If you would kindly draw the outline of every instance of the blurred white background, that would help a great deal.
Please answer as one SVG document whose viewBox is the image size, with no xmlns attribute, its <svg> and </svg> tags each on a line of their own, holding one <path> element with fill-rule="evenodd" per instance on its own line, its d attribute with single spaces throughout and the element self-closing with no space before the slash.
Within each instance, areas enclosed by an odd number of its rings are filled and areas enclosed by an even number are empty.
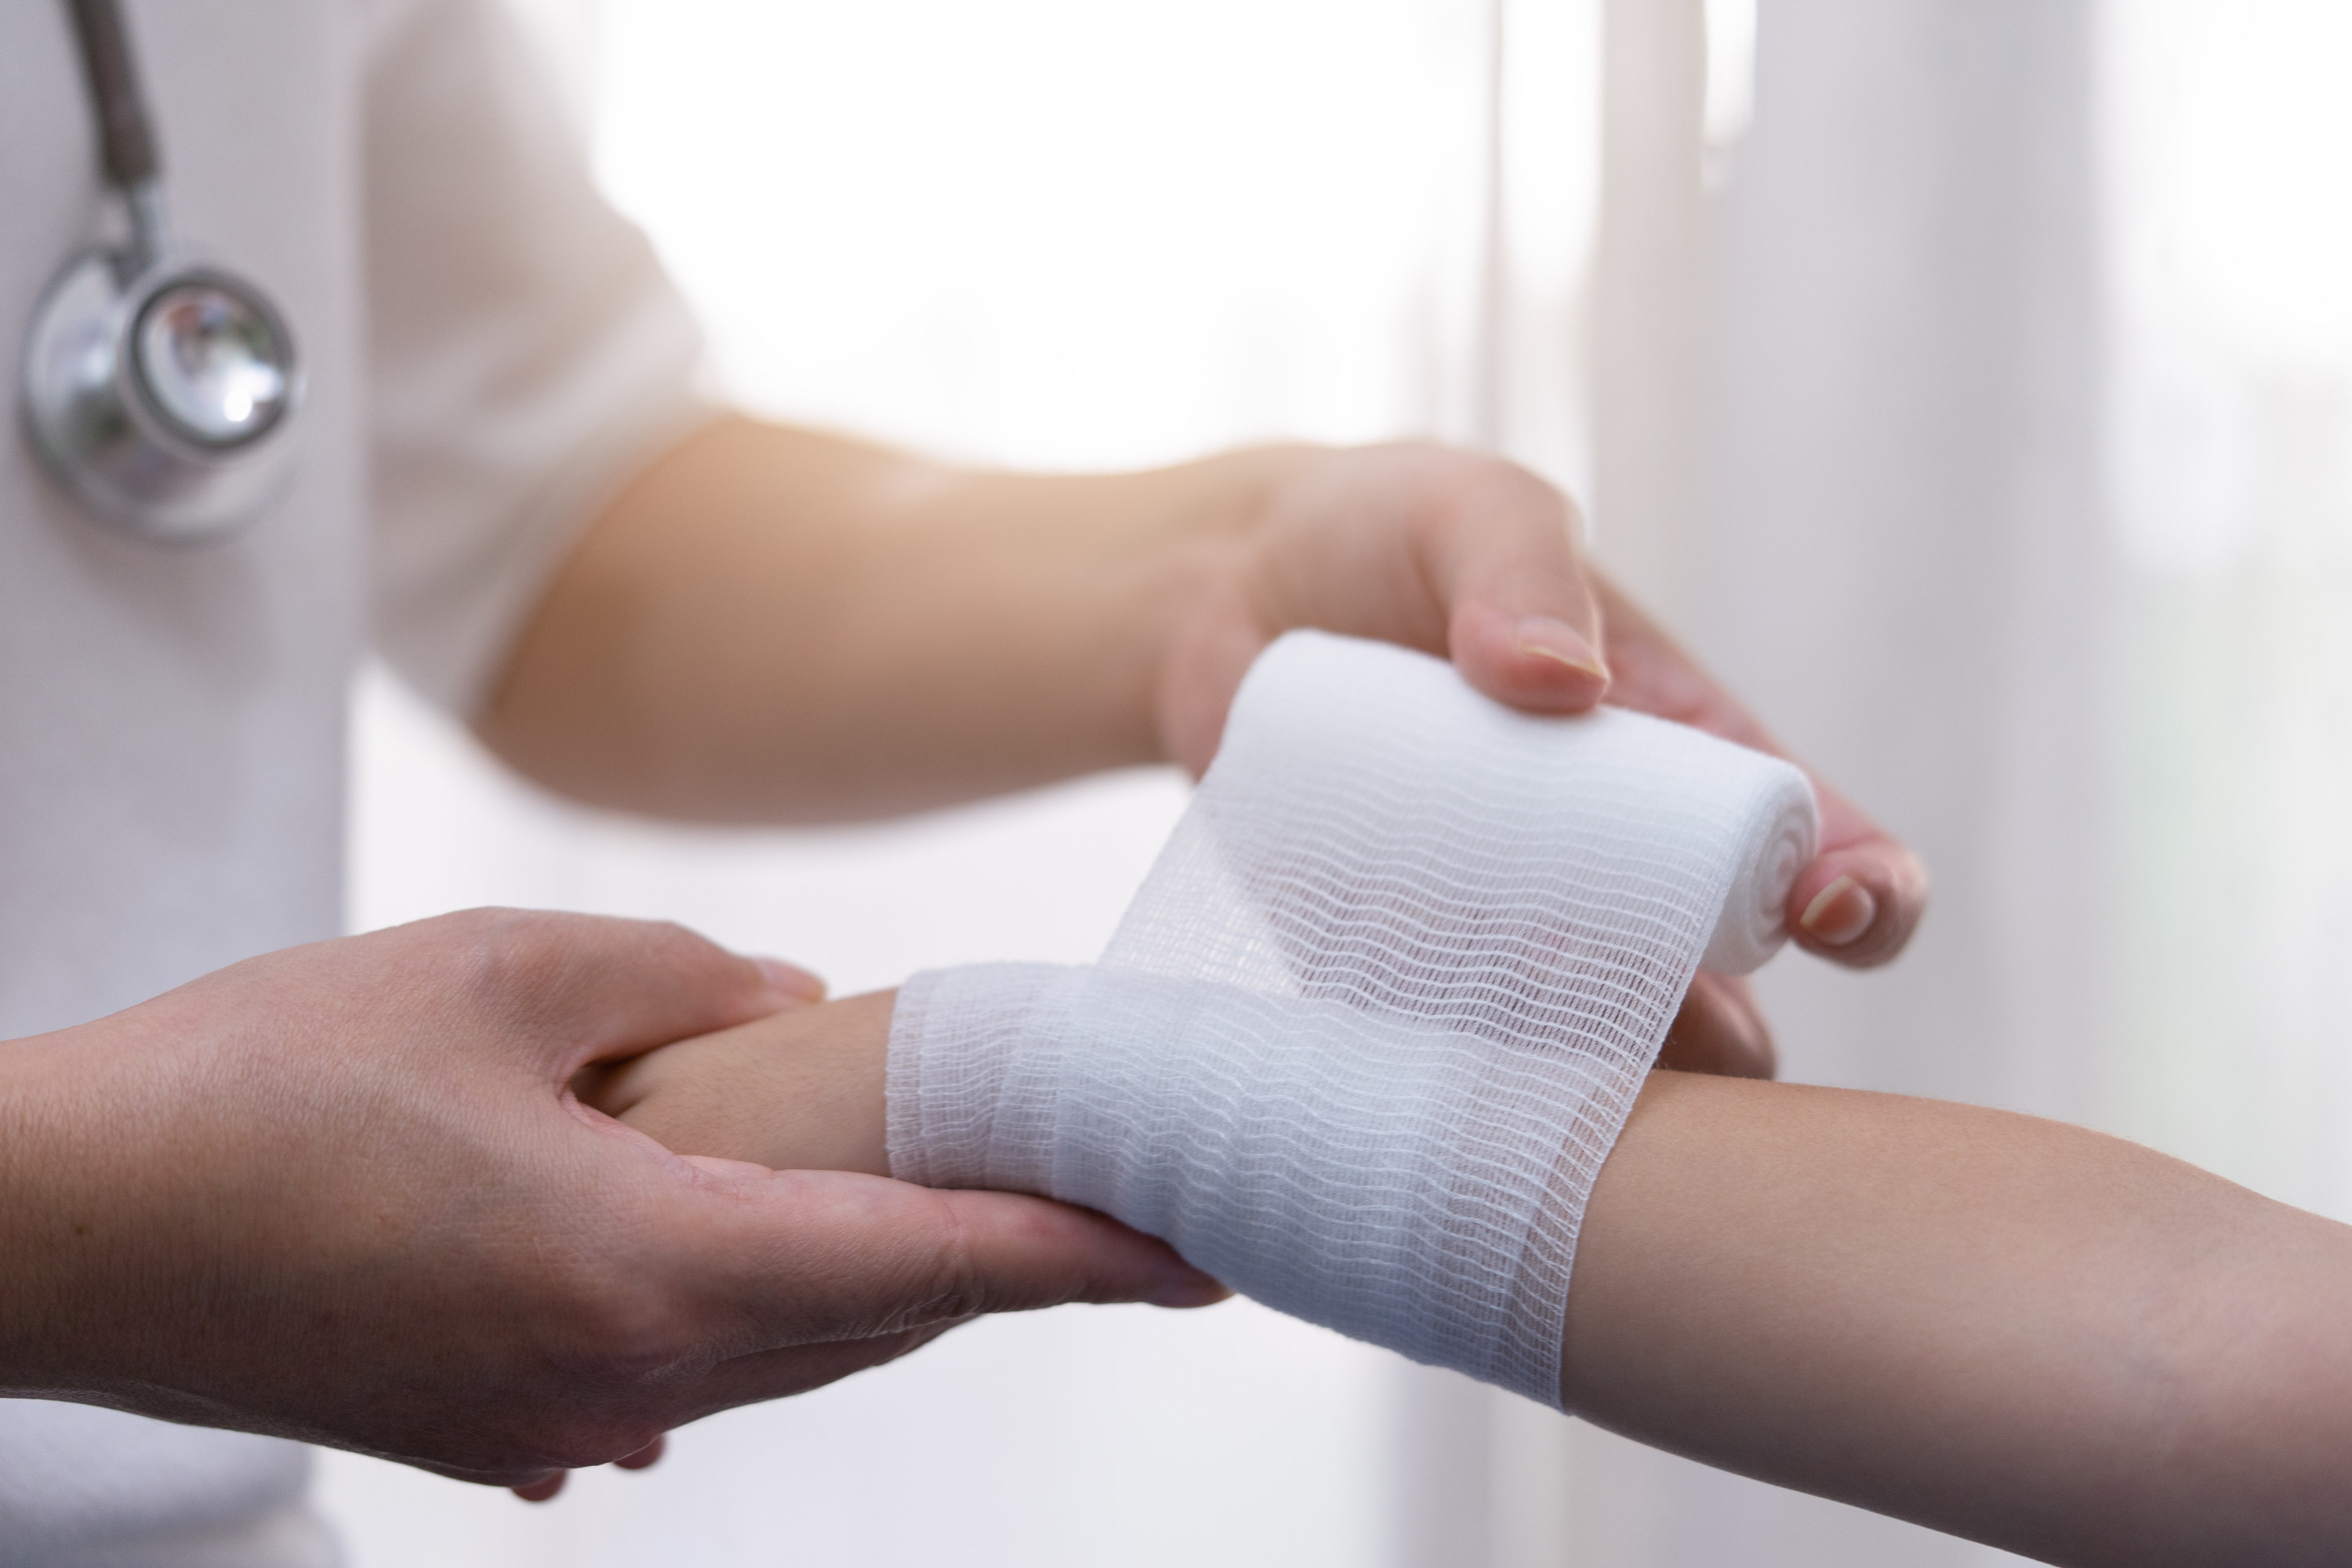
<svg viewBox="0 0 2352 1568">
<path fill-rule="evenodd" d="M 1922 847 L 1939 878 L 1937 907 L 1903 964 L 1864 979 L 1788 960 L 1766 976 L 1791 1077 L 2011 1104 L 2138 1136 L 2288 1200 L 2352 1218 L 2352 1089 L 2331 963 L 2352 936 L 2352 11 L 2320 0 L 533 0 L 526 13 L 572 83 L 606 189 L 649 229 L 706 318 L 719 384 L 748 406 L 987 461 L 1077 468 L 1159 461 L 1245 439 L 1433 434 L 1506 448 L 1591 500 L 1601 552 L 1807 755 Z M 1685 1465 L 1236 1303 L 1198 1315 L 1071 1310 L 971 1328 L 901 1366 L 687 1430 L 654 1472 L 586 1475 L 552 1508 L 330 1455 L 324 1491 L 362 1568 L 407 1564 L 1285 1564 L 1673 1568 L 1984 1564 L 1999 1554 Z M 1172 777 L 1114 777 L 906 825 L 819 833 L 687 834 L 583 815 L 522 792 L 384 677 L 367 678 L 355 743 L 354 927 L 490 900 L 671 917 L 864 989 L 940 962 L 1092 956 L 1183 801 Z"/>
</svg>

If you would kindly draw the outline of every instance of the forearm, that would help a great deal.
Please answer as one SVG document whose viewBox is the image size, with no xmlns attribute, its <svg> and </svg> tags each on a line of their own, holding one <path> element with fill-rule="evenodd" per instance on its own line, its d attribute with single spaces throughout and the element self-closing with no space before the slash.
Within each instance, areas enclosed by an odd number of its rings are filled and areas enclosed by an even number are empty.
<svg viewBox="0 0 2352 1568">
<path fill-rule="evenodd" d="M 1563 1394 L 1570 1408 L 1628 1435 L 1718 1465 L 2064 1563 L 2341 1563 L 2352 1554 L 2352 1336 L 2342 1325 L 2352 1290 L 2352 1230 L 2271 1202 L 2151 1151 L 2056 1123 L 1936 1101 L 1656 1074 L 1600 1178 L 1583 1227 L 1565 1333 Z"/>
<path fill-rule="evenodd" d="M 525 773 L 575 797 L 674 816 L 724 821 L 839 818 L 888 814 L 1016 788 L 1088 770 L 1160 760 L 1154 690 L 1175 618 L 1196 602 L 1271 478 L 1297 456 L 1280 449 L 1236 453 L 1158 471 L 1110 476 L 1038 476 L 959 471 L 847 439 L 736 420 L 705 432 L 653 467 L 591 528 L 534 616 L 479 727 L 486 741 Z"/>
<path fill-rule="evenodd" d="M 182 1199 L 202 1178 L 190 1173 L 205 1133 L 199 1119 L 184 1116 L 198 1096 L 178 1074 L 135 1057 L 144 1020 L 138 1009 L 79 1026 L 0 1043 L 0 1396 L 138 1399 L 149 1414 L 172 1414 L 156 1354 L 181 1330 L 188 1314 L 159 1310 L 139 1283 L 186 1262 L 191 1239 L 209 1222 L 221 1231 L 228 1215 L 191 1214 Z M 177 1121 L 155 1115 L 159 1103 L 182 1113 Z"/>
<path fill-rule="evenodd" d="M 65 1280 L 78 1252 L 90 1250 L 87 1220 L 68 1215 L 70 1201 L 61 1188 L 60 1174 L 79 1152 L 63 1124 L 70 1120 L 57 1092 L 54 1055 L 45 1037 L 0 1042 L 0 1393 L 34 1393 L 68 1380 L 59 1374 L 59 1327 L 71 1289 Z"/>
<path fill-rule="evenodd" d="M 2339 1326 L 2352 1287 L 2352 1230 L 2288 1209 L 2147 1150 L 2058 1124 L 1943 1102 L 1654 1074 L 1586 1209 L 1563 1335 L 1563 1402 L 1594 1421 L 1707 1462 L 2063 1563 L 2341 1562 L 2352 1547 L 2352 1339 Z M 883 1071 L 892 1003 L 881 994 L 777 1018 L 645 1058 L 589 1092 L 671 1147 L 785 1165 L 814 1162 L 883 1173 Z"/>
</svg>

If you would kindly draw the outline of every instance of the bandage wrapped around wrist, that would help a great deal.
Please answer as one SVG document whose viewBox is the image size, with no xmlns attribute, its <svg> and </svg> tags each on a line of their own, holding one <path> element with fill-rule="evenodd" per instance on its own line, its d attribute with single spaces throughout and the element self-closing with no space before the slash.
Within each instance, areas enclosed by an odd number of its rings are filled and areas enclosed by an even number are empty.
<svg viewBox="0 0 2352 1568">
<path fill-rule="evenodd" d="M 900 991 L 888 1053 L 888 1143 L 893 1173 L 910 1182 L 1032 1192 L 1098 1209 L 1171 1243 L 1189 1261 L 1272 1307 L 1558 1405 L 1560 1336 L 1579 1226 L 1593 1184 L 1698 966 L 1745 973 L 1780 945 L 1781 908 L 1817 832 L 1811 787 L 1794 767 L 1689 729 L 1614 710 L 1572 720 L 1517 714 L 1476 694 L 1442 660 L 1381 645 L 1295 632 L 1262 656 L 1236 698 L 1218 759 L 1097 965 L 990 965 L 919 974 Z"/>
</svg>

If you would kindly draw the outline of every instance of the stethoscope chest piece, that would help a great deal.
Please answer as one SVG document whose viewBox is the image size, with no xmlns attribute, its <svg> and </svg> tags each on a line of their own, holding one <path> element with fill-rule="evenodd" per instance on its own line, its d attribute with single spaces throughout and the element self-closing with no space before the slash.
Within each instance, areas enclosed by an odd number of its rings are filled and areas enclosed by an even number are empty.
<svg viewBox="0 0 2352 1568">
<path fill-rule="evenodd" d="M 188 257 L 167 254 L 139 267 L 129 253 L 96 250 L 75 258 L 56 278 L 31 323 L 23 364 L 23 405 L 33 445 L 51 472 L 95 518 L 122 532 L 154 542 L 200 543 L 222 537 L 257 517 L 283 491 L 292 474 L 301 375 L 293 343 L 282 320 L 256 289 Z"/>
<path fill-rule="evenodd" d="M 302 378 L 294 342 L 280 315 L 256 286 L 205 261 L 173 240 L 162 185 L 162 167 L 117 0 L 66 0 L 90 88 L 95 128 L 108 183 L 121 194 L 132 235 L 129 245 L 73 257 L 54 279 L 29 326 L 22 366 L 22 408 L 31 444 L 58 481 L 97 521 L 123 534 L 152 542 L 196 544 L 224 537 L 256 520 L 284 490 L 292 474 Z"/>
</svg>

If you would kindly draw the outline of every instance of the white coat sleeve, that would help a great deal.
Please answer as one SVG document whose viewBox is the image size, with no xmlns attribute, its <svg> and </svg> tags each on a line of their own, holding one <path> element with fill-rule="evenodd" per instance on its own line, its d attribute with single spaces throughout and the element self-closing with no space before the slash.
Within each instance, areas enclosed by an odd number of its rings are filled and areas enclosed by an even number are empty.
<svg viewBox="0 0 2352 1568">
<path fill-rule="evenodd" d="M 363 132 L 365 258 L 370 333 L 373 613 L 379 648 L 428 699 L 465 718 L 486 701 L 525 621 L 581 531 L 638 470 L 718 412 L 696 392 L 702 344 L 693 318 L 643 234 L 594 190 L 583 140 L 541 56 L 499 0 L 394 0 L 370 17 Z"/>
</svg>

